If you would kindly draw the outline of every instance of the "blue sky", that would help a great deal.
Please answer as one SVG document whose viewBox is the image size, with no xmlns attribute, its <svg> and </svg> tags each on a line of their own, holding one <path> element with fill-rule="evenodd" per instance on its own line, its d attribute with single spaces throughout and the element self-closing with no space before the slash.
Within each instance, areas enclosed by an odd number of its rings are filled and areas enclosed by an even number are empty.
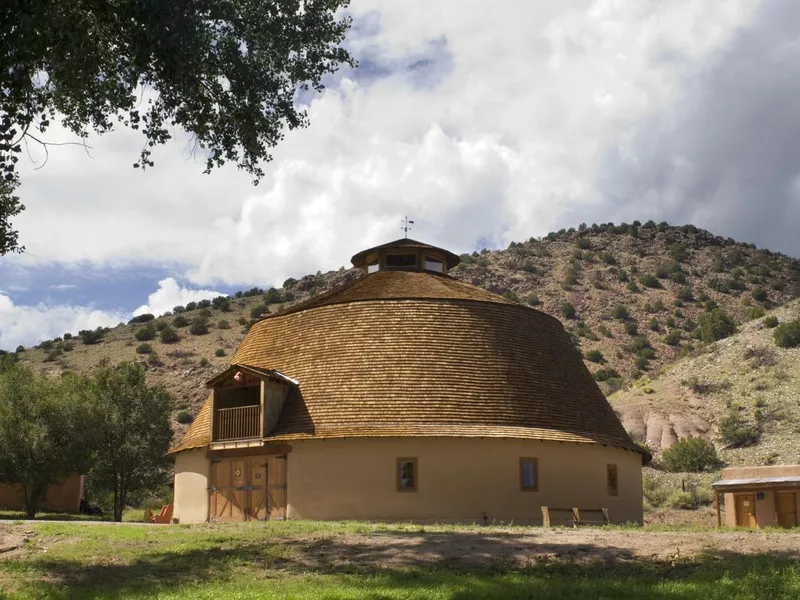
<svg viewBox="0 0 800 600">
<path fill-rule="evenodd" d="M 330 77 L 323 93 L 297 95 L 312 120 L 310 128 L 287 133 L 257 188 L 232 165 L 204 176 L 202 161 L 189 156 L 184 134 L 154 152 L 155 167 L 144 172 L 130 168 L 143 144 L 139 133 L 124 130 L 89 139 L 90 153 L 70 147 L 52 148 L 47 164 L 35 148 L 22 166 L 21 198 L 28 209 L 15 221 L 27 253 L 0 258 L 0 348 L 8 349 L 87 326 L 113 324 L 139 310 L 165 310 L 192 299 L 259 286 L 279 285 L 286 278 L 343 267 L 358 250 L 400 237 L 400 220 L 407 213 L 416 221 L 413 237 L 461 252 L 506 244 L 581 223 L 656 219 L 695 225 L 794 256 L 800 255 L 800 167 L 796 145 L 800 135 L 800 51 L 795 24 L 800 21 L 800 4 L 786 0 L 736 0 L 611 3 L 600 0 L 536 3 L 519 0 L 501 3 L 413 0 L 403 3 L 354 0 L 350 7 L 355 22 L 346 43 L 361 64 Z M 51 141 L 68 141 L 70 135 L 56 126 L 48 132 Z"/>
</svg>

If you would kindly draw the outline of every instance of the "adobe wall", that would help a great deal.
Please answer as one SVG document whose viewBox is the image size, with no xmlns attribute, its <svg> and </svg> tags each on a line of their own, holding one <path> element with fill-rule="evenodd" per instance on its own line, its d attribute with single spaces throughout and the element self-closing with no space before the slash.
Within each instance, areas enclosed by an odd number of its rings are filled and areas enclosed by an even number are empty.
<svg viewBox="0 0 800 600">
<path fill-rule="evenodd" d="M 84 490 L 84 475 L 73 474 L 68 476 L 63 483 L 50 486 L 47 491 L 45 499 L 39 509 L 43 512 L 55 512 L 74 513 L 79 511 L 80 505 Z M 25 510 L 20 493 L 20 487 L 16 485 L 0 485 L 0 507 L 10 510 Z"/>
<path fill-rule="evenodd" d="M 177 519 L 179 523 L 198 523 L 205 522 L 208 518 L 210 461 L 206 457 L 206 448 L 201 448 L 178 453 L 175 458 L 174 503 L 173 519 Z"/>
<path fill-rule="evenodd" d="M 772 488 L 739 492 L 727 492 L 720 495 L 724 497 L 724 511 L 723 524 L 729 527 L 737 527 L 736 519 L 735 496 L 740 495 L 756 495 L 755 504 L 756 528 L 773 527 L 778 527 L 775 492 Z M 795 492 L 797 514 L 800 515 L 800 489 L 787 489 L 784 491 Z M 763 498 L 758 499 L 757 493 L 763 493 Z"/>
<path fill-rule="evenodd" d="M 612 523 L 643 522 L 641 456 L 635 452 L 593 444 L 501 439 L 425 438 L 372 438 L 368 439 L 312 440 L 293 443 L 288 458 L 288 515 L 290 519 L 337 519 L 400 520 L 451 522 L 481 522 L 484 513 L 493 521 L 542 524 L 541 506 L 592 508 L 608 508 Z M 418 461 L 418 492 L 398 492 L 396 488 L 396 462 L 398 457 L 416 457 Z M 520 491 L 519 461 L 521 457 L 538 458 L 539 491 Z M 607 488 L 607 466 L 610 462 L 618 467 L 619 496 L 609 496 Z"/>
</svg>

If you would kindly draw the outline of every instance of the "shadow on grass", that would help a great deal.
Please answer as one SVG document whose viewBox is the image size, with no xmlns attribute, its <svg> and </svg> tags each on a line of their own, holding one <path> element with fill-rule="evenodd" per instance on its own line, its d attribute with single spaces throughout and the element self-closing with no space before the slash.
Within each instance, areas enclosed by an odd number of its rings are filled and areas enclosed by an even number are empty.
<svg viewBox="0 0 800 600">
<path fill-rule="evenodd" d="M 403 539 L 384 534 L 379 545 L 336 536 L 313 539 L 272 538 L 238 543 L 233 539 L 219 547 L 168 551 L 149 545 L 133 561 L 121 563 L 112 554 L 93 564 L 41 554 L 19 563 L 19 573 L 29 578 L 19 589 L 32 597 L 59 600 L 69 598 L 122 598 L 172 594 L 186 598 L 212 597 L 202 592 L 205 584 L 218 593 L 235 592 L 236 597 L 259 598 L 281 590 L 286 597 L 355 598 L 422 598 L 433 596 L 455 600 L 472 600 L 482 598 L 534 598 L 547 600 L 580 598 L 677 600 L 767 598 L 775 600 L 800 598 L 800 570 L 797 553 L 772 553 L 768 555 L 743 555 L 726 551 L 691 559 L 669 560 L 634 558 L 628 549 L 588 544 L 525 542 L 504 536 L 489 536 L 473 533 L 424 534 L 411 548 Z M 315 591 L 302 593 L 310 581 Z"/>
</svg>

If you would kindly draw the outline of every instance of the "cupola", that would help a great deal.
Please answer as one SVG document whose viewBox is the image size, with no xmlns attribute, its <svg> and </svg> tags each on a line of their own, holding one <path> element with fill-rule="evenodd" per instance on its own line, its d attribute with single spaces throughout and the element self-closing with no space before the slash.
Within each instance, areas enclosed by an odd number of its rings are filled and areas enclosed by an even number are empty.
<svg viewBox="0 0 800 600">
<path fill-rule="evenodd" d="M 414 240 L 405 238 L 394 241 L 359 252 L 351 258 L 352 264 L 356 267 L 364 269 L 369 273 L 386 270 L 425 271 L 443 274 L 459 264 L 460 258 L 452 252 Z"/>
</svg>

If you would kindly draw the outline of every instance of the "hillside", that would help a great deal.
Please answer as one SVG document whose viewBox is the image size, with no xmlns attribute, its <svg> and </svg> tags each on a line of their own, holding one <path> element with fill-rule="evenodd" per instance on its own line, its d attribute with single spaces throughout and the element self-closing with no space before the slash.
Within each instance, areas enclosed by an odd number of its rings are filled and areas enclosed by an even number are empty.
<svg viewBox="0 0 800 600">
<path fill-rule="evenodd" d="M 775 343 L 774 329 L 765 317 L 743 325 L 737 334 L 708 346 L 697 353 L 664 368 L 661 375 L 651 380 L 641 379 L 628 389 L 613 394 L 609 399 L 635 440 L 645 443 L 657 452 L 688 436 L 702 436 L 714 441 L 723 460 L 730 465 L 795 464 L 800 462 L 800 348 L 781 348 Z M 800 301 L 796 300 L 770 313 L 781 323 L 800 319 Z"/>
<path fill-rule="evenodd" d="M 800 295 L 800 261 L 716 236 L 692 226 L 675 227 L 650 222 L 643 225 L 596 225 L 552 233 L 544 238 L 511 244 L 508 249 L 462 255 L 462 263 L 450 275 L 532 306 L 560 318 L 606 393 L 610 393 L 701 348 L 707 341 Z M 180 411 L 196 412 L 206 393 L 203 383 L 224 367 L 263 304 L 272 313 L 361 276 L 357 269 L 343 269 L 287 281 L 281 289 L 265 292 L 256 288 L 210 306 L 198 306 L 180 313 L 163 315 L 153 323 L 161 327 L 174 323 L 177 316 L 206 322 L 207 334 L 192 335 L 189 324 L 175 328 L 179 338 L 176 342 L 146 341 L 154 351 L 148 354 L 136 353 L 142 341 L 135 339 L 136 331 L 148 326 L 144 323 L 122 324 L 109 330 L 95 343 L 57 339 L 17 354 L 21 359 L 54 374 L 68 370 L 87 371 L 102 361 L 138 360 L 148 366 L 148 379 L 163 385 L 177 398 L 176 419 Z M 178 435 L 185 429 L 185 422 L 176 425 Z M 706 427 L 698 421 L 695 431 Z"/>
</svg>

